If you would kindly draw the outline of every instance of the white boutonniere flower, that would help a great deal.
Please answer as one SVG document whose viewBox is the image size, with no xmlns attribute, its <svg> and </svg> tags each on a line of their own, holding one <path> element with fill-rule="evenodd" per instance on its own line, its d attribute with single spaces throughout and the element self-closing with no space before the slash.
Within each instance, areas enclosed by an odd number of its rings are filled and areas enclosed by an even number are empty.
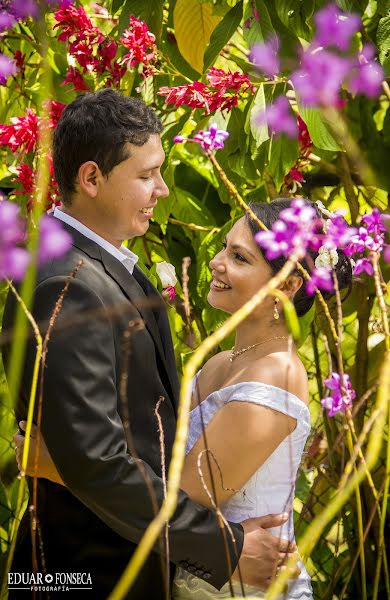
<svg viewBox="0 0 390 600">
<path fill-rule="evenodd" d="M 337 249 L 334 247 L 328 248 L 324 246 L 321 246 L 318 251 L 318 255 L 315 261 L 315 265 L 317 268 L 330 267 L 334 267 L 338 262 L 339 257 L 338 256 Z"/>
<path fill-rule="evenodd" d="M 156 272 L 160 279 L 162 284 L 163 289 L 162 295 L 166 297 L 171 301 L 176 295 L 175 286 L 177 282 L 177 278 L 174 265 L 163 261 L 156 264 Z"/>
</svg>

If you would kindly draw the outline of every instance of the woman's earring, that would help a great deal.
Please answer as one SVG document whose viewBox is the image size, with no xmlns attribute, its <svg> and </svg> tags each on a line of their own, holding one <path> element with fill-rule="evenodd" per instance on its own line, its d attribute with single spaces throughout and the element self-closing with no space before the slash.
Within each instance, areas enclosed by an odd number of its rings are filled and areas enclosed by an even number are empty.
<svg viewBox="0 0 390 600">
<path fill-rule="evenodd" d="M 278 310 L 277 305 L 279 302 L 279 298 L 276 297 L 274 303 L 274 309 L 273 316 L 275 320 L 278 320 L 280 315 Z"/>
</svg>

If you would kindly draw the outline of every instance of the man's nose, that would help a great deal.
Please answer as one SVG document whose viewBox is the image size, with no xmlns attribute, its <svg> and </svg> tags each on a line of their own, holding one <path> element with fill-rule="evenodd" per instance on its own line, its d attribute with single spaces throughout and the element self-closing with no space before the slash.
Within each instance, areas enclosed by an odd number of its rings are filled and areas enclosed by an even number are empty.
<svg viewBox="0 0 390 600">
<path fill-rule="evenodd" d="M 170 192 L 168 187 L 165 182 L 161 175 L 157 186 L 156 195 L 158 197 L 168 197 Z"/>
</svg>

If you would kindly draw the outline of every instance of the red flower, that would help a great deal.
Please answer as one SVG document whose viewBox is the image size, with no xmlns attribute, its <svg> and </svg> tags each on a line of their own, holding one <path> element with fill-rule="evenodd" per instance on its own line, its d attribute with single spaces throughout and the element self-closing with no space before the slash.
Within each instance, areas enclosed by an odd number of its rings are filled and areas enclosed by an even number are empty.
<svg viewBox="0 0 390 600">
<path fill-rule="evenodd" d="M 159 87 L 158 95 L 166 96 L 166 104 L 173 104 L 176 106 L 186 105 L 195 108 L 202 108 L 207 107 L 212 98 L 212 94 L 205 84 L 201 82 L 195 81 L 194 83 L 175 87 Z"/>
<path fill-rule="evenodd" d="M 25 54 L 22 54 L 20 50 L 16 50 L 14 54 L 14 58 L 16 66 L 19 72 L 23 73 L 25 69 L 24 63 L 26 56 Z"/>
<path fill-rule="evenodd" d="M 125 30 L 120 40 L 124 46 L 131 51 L 123 57 L 123 60 L 129 62 L 132 67 L 142 63 L 146 65 L 157 60 L 157 48 L 155 44 L 155 37 L 148 29 L 147 24 L 134 16 L 130 16 L 129 28 Z"/>
<path fill-rule="evenodd" d="M 166 103 L 176 105 L 174 106 L 186 105 L 195 108 L 205 108 L 207 114 L 218 109 L 230 111 L 232 107 L 238 105 L 238 100 L 241 94 L 249 90 L 253 93 L 255 88 L 252 86 L 248 77 L 237 72 L 233 73 L 224 71 L 221 69 L 211 68 L 206 77 L 210 82 L 210 86 L 198 81 L 186 85 L 169 88 L 170 87 L 161 87 L 157 94 L 166 96 Z"/>
<path fill-rule="evenodd" d="M 300 116 L 301 115 L 297 115 L 298 123 L 298 141 L 300 149 L 300 155 L 308 156 L 310 153 L 313 146 L 313 143 L 308 130 L 306 124 Z"/>
<path fill-rule="evenodd" d="M 74 91 L 90 91 L 84 80 L 81 74 L 78 70 L 71 66 L 67 74 L 65 79 L 61 85 L 72 84 Z"/>
<path fill-rule="evenodd" d="M 4 145 L 9 147 L 13 151 L 29 152 L 35 149 L 38 138 L 38 127 L 39 123 L 36 113 L 31 109 L 27 109 L 25 117 L 15 117 L 11 118 L 11 125 L 0 124 L 0 145 Z"/>
<path fill-rule="evenodd" d="M 78 9 L 73 5 L 69 5 L 68 7 L 59 9 L 55 12 L 54 17 L 57 22 L 53 29 L 59 28 L 61 32 L 58 37 L 59 41 L 69 42 L 67 41 L 74 35 L 84 34 L 84 40 L 88 34 L 95 34 L 95 30 L 103 36 L 98 28 L 94 27 L 91 21 L 82 7 Z"/>
<path fill-rule="evenodd" d="M 27 163 L 21 163 L 17 168 L 18 176 L 13 181 L 21 183 L 22 188 L 13 192 L 17 195 L 28 195 L 26 206 L 28 211 L 32 210 L 33 202 L 33 195 L 35 190 L 36 174 L 31 166 Z M 50 210 L 53 206 L 57 206 L 61 204 L 57 182 L 54 177 L 54 172 L 52 158 L 49 154 L 47 159 L 49 163 L 50 179 L 47 192 L 46 201 L 46 210 Z"/>
<path fill-rule="evenodd" d="M 45 109 L 49 111 L 50 120 L 49 125 L 50 129 L 54 129 L 57 125 L 60 118 L 65 107 L 65 104 L 56 101 L 48 100 L 44 102 Z"/>
<path fill-rule="evenodd" d="M 255 91 L 248 76 L 237 72 L 226 72 L 222 69 L 212 67 L 208 72 L 206 77 L 212 87 L 219 89 L 220 93 L 224 94 L 228 91 L 246 91 L 252 88 L 252 91 Z"/>
<path fill-rule="evenodd" d="M 299 155 L 296 162 L 284 179 L 284 185 L 289 188 L 291 193 L 295 193 L 298 187 L 302 187 L 301 185 L 305 180 L 302 171 L 308 166 L 309 162 L 308 158 L 312 150 L 313 144 L 306 124 L 301 117 L 297 114 L 298 128 L 298 133 Z"/>
<path fill-rule="evenodd" d="M 18 181 L 22 184 L 22 189 L 15 191 L 15 194 L 32 194 L 34 187 L 34 179 L 35 179 L 33 170 L 31 166 L 26 163 L 22 163 L 17 167 L 18 177 L 13 181 Z"/>
</svg>

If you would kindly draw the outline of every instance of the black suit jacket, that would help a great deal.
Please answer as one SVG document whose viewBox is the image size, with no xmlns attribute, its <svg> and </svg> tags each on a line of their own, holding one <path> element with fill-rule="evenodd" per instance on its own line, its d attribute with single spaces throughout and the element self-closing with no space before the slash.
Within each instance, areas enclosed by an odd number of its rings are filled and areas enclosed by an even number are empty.
<svg viewBox="0 0 390 600">
<path fill-rule="evenodd" d="M 64 259 L 54 262 L 38 272 L 33 313 L 44 335 L 48 321 L 69 274 L 82 259 L 83 264 L 70 284 L 50 338 L 44 377 L 42 432 L 52 457 L 67 488 L 40 478 L 38 507 L 47 572 L 91 572 L 95 598 L 105 598 L 114 586 L 154 514 L 147 486 L 127 443 L 123 420 L 129 417 L 132 443 L 152 484 L 159 506 L 163 498 L 159 433 L 155 412 L 156 404 L 161 397 L 160 413 L 164 429 L 166 461 L 169 465 L 175 433 L 178 386 L 173 349 L 166 312 L 161 296 L 137 266 L 132 277 L 119 261 L 99 246 L 69 226 L 64 225 L 74 238 L 72 249 Z M 215 514 L 192 502 L 182 491 L 169 530 L 171 560 L 220 588 L 228 578 L 223 542 Z M 164 598 L 160 557 L 153 552 L 128 595 L 131 599 Z M 35 341 L 32 335 L 29 340 L 17 413 L 17 419 L 26 417 L 35 353 Z M 31 570 L 29 536 L 20 535 L 13 570 Z M 14 296 L 10 292 L 3 319 L 3 331 L 11 329 L 15 310 Z M 240 553 L 244 535 L 241 526 L 232 525 Z M 121 401 L 120 386 L 124 372 L 128 374 L 124 409 Z M 127 352 L 123 347 L 125 331 L 131 331 Z M 9 346 L 5 346 L 3 354 L 6 369 L 9 357 Z M 233 569 L 238 560 L 230 547 Z M 135 331 L 130 322 L 142 325 Z"/>
</svg>

